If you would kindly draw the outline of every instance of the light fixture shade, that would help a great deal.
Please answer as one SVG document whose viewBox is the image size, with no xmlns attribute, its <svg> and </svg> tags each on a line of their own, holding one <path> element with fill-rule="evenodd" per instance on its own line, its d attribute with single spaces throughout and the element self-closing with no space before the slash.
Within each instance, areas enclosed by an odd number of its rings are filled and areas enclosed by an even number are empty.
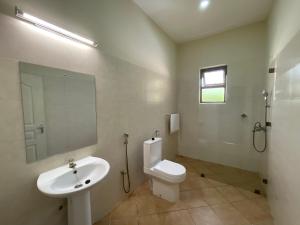
<svg viewBox="0 0 300 225">
<path fill-rule="evenodd" d="M 64 37 L 90 46 L 97 47 L 98 43 L 88 39 L 76 34 L 64 29 L 45 21 L 29 14 L 24 12 L 17 7 L 15 7 L 15 13 L 16 17 L 29 23 L 32 24 L 37 27 Z"/>
</svg>

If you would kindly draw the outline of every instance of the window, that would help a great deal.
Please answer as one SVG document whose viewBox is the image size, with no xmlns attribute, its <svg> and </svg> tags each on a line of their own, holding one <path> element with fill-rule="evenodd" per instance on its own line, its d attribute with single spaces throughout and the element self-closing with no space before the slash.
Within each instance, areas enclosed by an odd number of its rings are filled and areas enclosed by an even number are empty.
<svg viewBox="0 0 300 225">
<path fill-rule="evenodd" d="M 226 82 L 227 66 L 225 65 L 223 66 L 219 66 L 201 69 L 200 72 L 200 103 L 225 103 L 226 89 Z"/>
</svg>

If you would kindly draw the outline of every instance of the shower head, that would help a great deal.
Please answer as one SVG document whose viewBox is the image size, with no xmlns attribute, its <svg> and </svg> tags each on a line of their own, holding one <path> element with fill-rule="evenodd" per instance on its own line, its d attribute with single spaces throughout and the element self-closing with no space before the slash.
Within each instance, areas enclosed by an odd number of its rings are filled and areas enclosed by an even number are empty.
<svg viewBox="0 0 300 225">
<path fill-rule="evenodd" d="M 268 96 L 268 92 L 265 90 L 263 90 L 262 93 L 263 97 L 267 98 Z"/>
<path fill-rule="evenodd" d="M 263 89 L 262 94 L 264 97 L 268 97 L 268 93 L 265 89 L 264 91 Z"/>
<path fill-rule="evenodd" d="M 267 101 L 269 93 L 265 90 L 263 90 L 262 93 L 263 96 L 266 103 L 267 103 Z"/>
</svg>

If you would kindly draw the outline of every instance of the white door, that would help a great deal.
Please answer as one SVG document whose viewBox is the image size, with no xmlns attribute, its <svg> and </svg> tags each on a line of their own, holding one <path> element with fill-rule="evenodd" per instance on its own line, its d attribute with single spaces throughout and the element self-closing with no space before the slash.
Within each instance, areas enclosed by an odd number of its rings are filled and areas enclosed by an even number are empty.
<svg viewBox="0 0 300 225">
<path fill-rule="evenodd" d="M 26 155 L 28 163 L 36 160 L 44 158 L 47 156 L 47 145 L 45 121 L 44 95 L 43 85 L 43 81 L 41 77 L 36 75 L 26 74 L 21 74 L 21 80 L 23 105 L 25 136 Z"/>
</svg>

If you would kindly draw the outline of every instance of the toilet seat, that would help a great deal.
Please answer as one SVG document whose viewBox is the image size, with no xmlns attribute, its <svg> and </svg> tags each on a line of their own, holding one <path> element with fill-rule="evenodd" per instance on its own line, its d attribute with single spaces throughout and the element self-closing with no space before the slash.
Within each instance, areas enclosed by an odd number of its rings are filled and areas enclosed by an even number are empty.
<svg viewBox="0 0 300 225">
<path fill-rule="evenodd" d="M 179 183 L 184 181 L 186 175 L 186 171 L 185 167 L 177 163 L 168 160 L 165 160 L 158 162 L 155 166 L 151 168 L 151 172 L 152 171 L 154 176 L 163 180 L 173 183 Z"/>
</svg>

